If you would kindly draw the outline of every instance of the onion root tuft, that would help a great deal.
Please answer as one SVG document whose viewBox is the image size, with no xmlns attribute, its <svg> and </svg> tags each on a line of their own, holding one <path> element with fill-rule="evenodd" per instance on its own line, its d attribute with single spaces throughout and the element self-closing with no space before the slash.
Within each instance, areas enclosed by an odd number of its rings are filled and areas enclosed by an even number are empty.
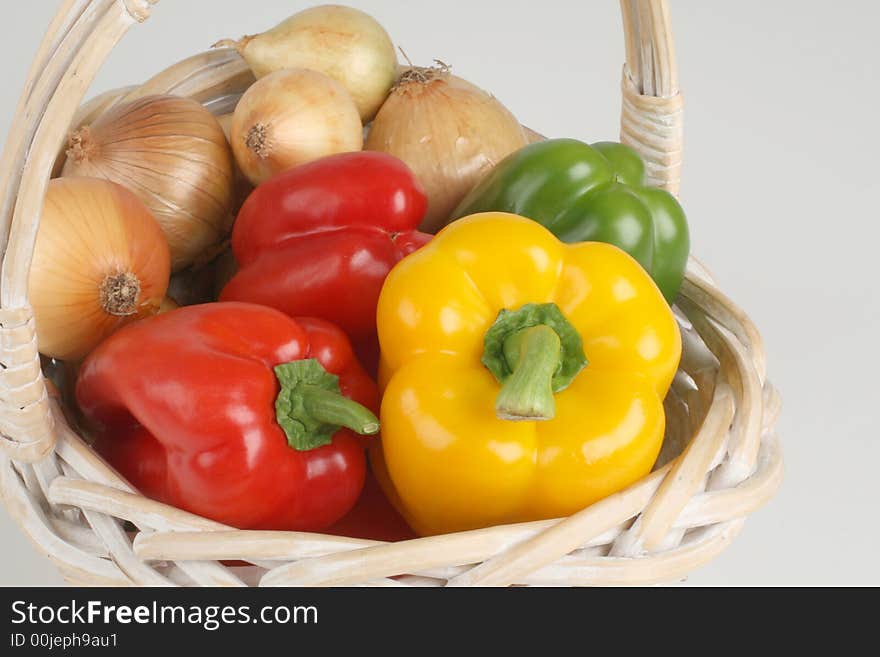
<svg viewBox="0 0 880 657">
<path fill-rule="evenodd" d="M 266 125 L 261 123 L 255 123 L 248 132 L 245 139 L 246 147 L 261 159 L 266 159 L 269 155 L 270 150 L 268 142 L 268 129 Z"/>
<path fill-rule="evenodd" d="M 67 157 L 77 163 L 81 163 L 90 159 L 93 157 L 96 146 L 90 126 L 83 126 L 72 133 L 68 140 L 68 148 L 66 152 Z"/>
<path fill-rule="evenodd" d="M 133 272 L 121 272 L 116 274 L 108 275 L 101 284 L 100 291 L 100 302 L 103 309 L 109 314 L 115 316 L 129 316 L 136 313 L 141 288 L 140 281 Z"/>
</svg>

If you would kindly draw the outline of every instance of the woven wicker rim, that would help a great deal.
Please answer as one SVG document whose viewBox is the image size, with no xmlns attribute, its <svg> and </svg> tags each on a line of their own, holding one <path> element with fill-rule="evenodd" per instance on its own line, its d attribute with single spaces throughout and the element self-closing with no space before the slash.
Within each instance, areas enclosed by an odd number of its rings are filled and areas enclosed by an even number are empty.
<svg viewBox="0 0 880 657">
<path fill-rule="evenodd" d="M 216 114 L 227 113 L 254 79 L 244 62 L 230 49 L 199 54 L 165 70 L 141 86 L 115 90 L 80 105 L 95 72 L 128 28 L 147 19 L 156 0 L 65 0 L 48 30 L 32 66 L 0 163 L 0 250 L 3 254 L 0 308 L 0 490 L 10 512 L 40 552 L 50 557 L 70 583 L 96 585 L 496 585 L 596 585 L 649 584 L 676 580 L 717 555 L 741 530 L 745 517 L 773 496 L 782 479 L 782 454 L 774 432 L 780 398 L 766 379 L 762 338 L 748 317 L 719 290 L 708 271 L 692 258 L 677 306 L 684 346 L 681 366 L 666 401 L 667 433 L 659 467 L 642 481 L 569 517 L 390 543 L 295 532 L 237 530 L 142 497 L 100 459 L 66 422 L 60 403 L 43 378 L 27 291 L 27 278 L 45 189 L 69 129 L 97 117 L 116 103 L 155 93 L 172 93 L 197 99 Z M 667 3 L 663 0 L 621 0 L 627 57 L 623 73 L 621 139 L 643 154 L 651 183 L 677 193 L 681 161 L 682 110 Z M 225 566 L 219 560 L 243 560 L 249 566 Z M 126 532 L 122 521 L 130 521 L 139 531 Z"/>
</svg>

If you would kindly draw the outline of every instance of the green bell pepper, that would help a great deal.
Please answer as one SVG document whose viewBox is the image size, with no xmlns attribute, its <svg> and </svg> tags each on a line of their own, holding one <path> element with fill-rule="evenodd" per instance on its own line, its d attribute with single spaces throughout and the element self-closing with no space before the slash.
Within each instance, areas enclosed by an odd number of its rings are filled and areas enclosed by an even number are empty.
<svg viewBox="0 0 880 657">
<path fill-rule="evenodd" d="M 635 258 L 652 277 L 669 303 L 673 302 L 681 285 L 689 251 L 689 233 L 685 214 L 675 198 L 664 190 L 645 186 L 644 163 L 635 151 L 619 143 L 601 142 L 591 145 L 572 139 L 556 139 L 531 144 L 505 158 L 464 199 L 453 214 L 452 219 L 480 212 L 503 211 L 528 217 L 540 223 L 565 242 L 598 241 L 614 244 Z"/>
</svg>

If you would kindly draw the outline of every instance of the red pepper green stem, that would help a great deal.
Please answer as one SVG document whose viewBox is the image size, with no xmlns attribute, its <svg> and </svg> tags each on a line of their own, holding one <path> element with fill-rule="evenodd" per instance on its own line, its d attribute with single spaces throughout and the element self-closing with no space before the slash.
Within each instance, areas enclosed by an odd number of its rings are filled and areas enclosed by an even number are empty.
<svg viewBox="0 0 880 657">
<path fill-rule="evenodd" d="M 371 435 L 377 433 L 379 429 L 379 422 L 373 413 L 360 404 L 335 392 L 329 391 L 315 385 L 305 385 L 300 388 L 300 393 L 303 398 L 303 405 L 314 419 L 325 424 L 342 426 L 362 435 Z"/>
<path fill-rule="evenodd" d="M 532 327 L 521 329 L 509 335 L 504 341 L 503 348 L 504 354 L 512 373 L 503 384 L 495 405 L 496 414 L 500 419 L 519 421 L 549 420 L 555 416 L 555 403 L 552 384 L 552 379 L 559 366 L 561 346 L 558 334 L 547 325 L 538 325 Z"/>
<path fill-rule="evenodd" d="M 274 369 L 281 388 L 275 403 L 277 421 L 284 431 L 291 448 L 301 451 L 305 451 L 331 443 L 333 435 L 343 426 L 357 433 L 369 435 L 377 433 L 379 429 L 379 422 L 375 415 L 362 405 L 342 395 L 340 391 L 338 377 L 327 372 L 316 359 L 308 359 L 278 365 Z"/>
<path fill-rule="evenodd" d="M 529 421 L 553 419 L 555 412 L 554 394 L 564 390 L 587 363 L 583 350 L 581 336 L 554 303 L 527 304 L 514 311 L 503 309 L 485 335 L 482 362 L 502 385 L 495 407 L 496 414 L 500 419 Z"/>
</svg>

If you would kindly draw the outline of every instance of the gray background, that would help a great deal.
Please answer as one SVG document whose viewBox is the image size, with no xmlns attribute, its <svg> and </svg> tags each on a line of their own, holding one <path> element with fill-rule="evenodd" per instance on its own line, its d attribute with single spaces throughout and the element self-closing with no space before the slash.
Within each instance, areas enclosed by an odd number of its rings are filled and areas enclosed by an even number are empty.
<svg viewBox="0 0 880 657">
<path fill-rule="evenodd" d="M 725 291 L 754 317 L 767 342 L 770 378 L 781 391 L 785 405 L 779 428 L 785 452 L 786 478 L 779 496 L 749 520 L 743 532 L 724 554 L 687 578 L 692 585 L 880 584 L 877 525 L 880 392 L 880 296 L 877 291 L 878 213 L 878 87 L 877 2 L 844 3 L 747 0 L 725 2 L 671 1 L 686 112 L 686 136 L 682 199 L 692 226 L 694 252 L 711 268 Z M 377 17 L 415 63 L 425 63 L 436 57 L 452 64 L 456 73 L 492 91 L 526 124 L 550 136 L 569 136 L 591 141 L 616 137 L 620 99 L 618 88 L 623 51 L 617 2 L 474 0 L 425 1 L 347 0 Z M 262 31 L 308 3 L 288 0 L 162 0 L 147 23 L 133 28 L 101 71 L 91 93 L 138 82 L 221 38 Z M 0 133 L 5 135 L 27 66 L 57 3 L 48 0 L 4 3 L 0 66 Z M 0 585 L 48 585 L 62 582 L 48 561 L 36 554 L 3 509 L 0 513 Z"/>
</svg>

